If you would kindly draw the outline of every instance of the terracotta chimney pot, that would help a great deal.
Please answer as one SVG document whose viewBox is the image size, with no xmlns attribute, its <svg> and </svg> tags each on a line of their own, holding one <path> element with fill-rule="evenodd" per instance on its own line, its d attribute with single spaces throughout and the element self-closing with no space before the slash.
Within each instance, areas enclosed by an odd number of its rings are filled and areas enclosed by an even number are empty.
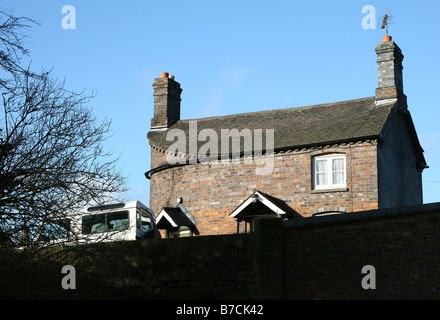
<svg viewBox="0 0 440 320">
<path fill-rule="evenodd" d="M 388 42 L 392 40 L 392 37 L 387 35 L 385 36 L 383 36 L 383 42 Z"/>
</svg>

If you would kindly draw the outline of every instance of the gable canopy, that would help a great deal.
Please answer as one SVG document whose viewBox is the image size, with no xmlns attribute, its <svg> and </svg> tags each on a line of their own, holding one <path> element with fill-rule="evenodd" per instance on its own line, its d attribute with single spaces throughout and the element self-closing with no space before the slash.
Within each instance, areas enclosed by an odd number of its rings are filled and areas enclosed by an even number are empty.
<svg viewBox="0 0 440 320">
<path fill-rule="evenodd" d="M 228 216 L 234 218 L 238 221 L 248 221 L 258 216 L 267 215 L 277 215 L 283 218 L 288 218 L 286 219 L 302 217 L 302 216 L 289 206 L 282 200 L 269 195 L 261 191 L 255 190 L 252 195 L 248 197 L 245 201 L 232 212 Z"/>
<path fill-rule="evenodd" d="M 164 229 L 168 230 L 172 229 L 176 229 L 180 227 L 186 227 L 193 228 L 196 224 L 195 220 L 184 208 L 180 207 L 164 207 L 160 212 L 156 219 L 156 224 L 158 229 Z"/>
</svg>

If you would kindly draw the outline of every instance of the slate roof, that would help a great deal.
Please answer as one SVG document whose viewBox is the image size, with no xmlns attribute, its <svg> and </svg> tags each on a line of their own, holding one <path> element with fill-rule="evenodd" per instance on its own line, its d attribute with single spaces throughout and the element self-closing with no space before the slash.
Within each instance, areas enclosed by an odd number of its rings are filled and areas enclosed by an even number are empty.
<svg viewBox="0 0 440 320">
<path fill-rule="evenodd" d="M 359 99 L 302 107 L 281 109 L 222 116 L 189 120 L 180 120 L 169 129 L 181 129 L 186 135 L 187 142 L 186 146 L 188 151 L 189 121 L 197 121 L 197 131 L 207 128 L 215 130 L 220 141 L 221 129 L 236 129 L 241 130 L 248 127 L 253 133 L 255 129 L 263 129 L 263 149 L 265 145 L 265 129 L 274 129 L 274 150 L 276 151 L 345 142 L 356 141 L 370 138 L 374 139 L 380 134 L 395 103 L 386 104 L 375 106 L 375 97 L 368 97 Z M 175 141 L 166 141 L 167 131 L 149 131 L 148 138 L 151 145 L 165 151 Z M 198 148 L 206 143 L 206 141 L 198 141 Z M 218 150 L 219 154 L 221 149 L 219 144 Z M 240 146 L 243 150 L 243 142 Z"/>
</svg>

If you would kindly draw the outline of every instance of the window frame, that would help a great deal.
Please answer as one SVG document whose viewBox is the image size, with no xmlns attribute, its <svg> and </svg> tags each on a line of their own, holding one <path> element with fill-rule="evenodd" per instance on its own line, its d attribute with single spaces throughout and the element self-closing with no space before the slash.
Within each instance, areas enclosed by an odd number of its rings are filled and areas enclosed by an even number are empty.
<svg viewBox="0 0 440 320">
<path fill-rule="evenodd" d="M 326 154 L 324 155 L 319 155 L 313 156 L 312 161 L 312 190 L 329 190 L 347 188 L 347 181 L 346 154 Z M 341 171 L 333 171 L 333 160 L 338 159 L 343 159 L 343 168 L 342 172 L 343 176 L 343 184 L 333 184 L 333 173 Z M 324 172 L 320 172 L 321 174 L 324 173 L 326 174 L 327 184 L 317 185 L 317 174 L 318 174 L 316 166 L 316 162 L 320 160 L 326 160 L 326 169 Z"/>
</svg>

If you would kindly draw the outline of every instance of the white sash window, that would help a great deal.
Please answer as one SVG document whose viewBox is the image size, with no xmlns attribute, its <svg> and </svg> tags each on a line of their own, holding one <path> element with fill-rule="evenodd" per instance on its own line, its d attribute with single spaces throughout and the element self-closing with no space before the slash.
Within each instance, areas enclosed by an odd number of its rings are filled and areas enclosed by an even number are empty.
<svg viewBox="0 0 440 320">
<path fill-rule="evenodd" d="M 346 188 L 346 159 L 345 155 L 337 154 L 339 155 L 334 155 L 318 156 L 313 158 L 313 188 L 316 190 L 325 189 Z"/>
</svg>

